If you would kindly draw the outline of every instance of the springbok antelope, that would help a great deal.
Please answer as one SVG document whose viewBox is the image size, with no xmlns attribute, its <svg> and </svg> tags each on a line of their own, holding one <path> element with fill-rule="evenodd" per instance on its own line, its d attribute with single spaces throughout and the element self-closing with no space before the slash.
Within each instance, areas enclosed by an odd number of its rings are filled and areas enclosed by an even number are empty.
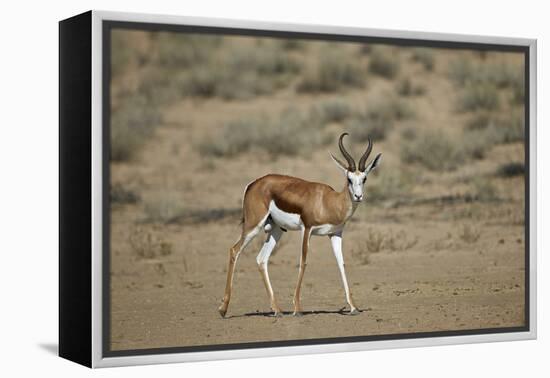
<svg viewBox="0 0 550 378">
<path fill-rule="evenodd" d="M 342 250 L 342 235 L 345 224 L 349 220 L 364 197 L 363 190 L 368 174 L 379 165 L 380 153 L 366 166 L 367 160 L 372 149 L 372 143 L 369 137 L 367 149 L 361 157 L 357 170 L 354 160 L 344 147 L 343 139 L 348 133 L 343 133 L 339 138 L 339 149 L 346 160 L 347 165 L 331 154 L 332 159 L 344 173 L 346 181 L 343 189 L 339 192 L 325 184 L 306 181 L 302 179 L 283 175 L 269 174 L 258 179 L 247 185 L 244 192 L 243 204 L 242 235 L 229 251 L 229 259 L 225 292 L 219 311 L 224 318 L 231 298 L 232 283 L 236 262 L 241 252 L 263 228 L 268 235 L 256 259 L 275 316 L 281 316 L 282 312 L 275 298 L 268 274 L 268 260 L 284 230 L 302 231 L 302 244 L 297 285 L 294 294 L 294 316 L 302 315 L 302 307 L 300 301 L 300 293 L 311 235 L 328 236 L 338 265 L 347 301 L 350 307 L 350 314 L 358 314 L 359 312 L 352 299 L 345 272 Z"/>
</svg>

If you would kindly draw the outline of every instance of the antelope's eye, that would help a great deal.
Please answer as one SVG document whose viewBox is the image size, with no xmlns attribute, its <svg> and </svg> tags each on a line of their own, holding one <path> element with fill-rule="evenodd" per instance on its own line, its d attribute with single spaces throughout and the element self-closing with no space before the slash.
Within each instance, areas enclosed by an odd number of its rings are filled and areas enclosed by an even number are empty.
<svg viewBox="0 0 550 378">
<path fill-rule="evenodd" d="M 350 185 L 352 185 L 352 181 L 348 176 L 348 181 Z"/>
<path fill-rule="evenodd" d="M 366 175 L 363 179 L 363 185 L 365 183 L 367 178 L 366 179 Z"/>
</svg>

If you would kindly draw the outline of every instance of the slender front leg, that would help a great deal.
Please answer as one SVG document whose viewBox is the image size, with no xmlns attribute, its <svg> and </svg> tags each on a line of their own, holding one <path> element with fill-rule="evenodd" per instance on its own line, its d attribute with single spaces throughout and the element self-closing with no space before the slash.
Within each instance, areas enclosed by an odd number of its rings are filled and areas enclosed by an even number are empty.
<svg viewBox="0 0 550 378">
<path fill-rule="evenodd" d="M 263 279 L 271 304 L 271 308 L 274 312 L 274 316 L 281 316 L 282 312 L 275 298 L 273 290 L 270 281 L 268 271 L 268 265 L 270 256 L 274 249 L 282 234 L 282 230 L 278 226 L 273 226 L 274 228 L 268 236 L 257 257 L 257 261 L 258 267 Z"/>
<path fill-rule="evenodd" d="M 330 236 L 331 243 L 333 252 L 336 259 L 345 291 L 347 301 L 350 307 L 350 314 L 355 315 L 360 313 L 353 302 L 348 283 L 345 271 L 343 255 L 342 250 L 342 232 Z"/>
<path fill-rule="evenodd" d="M 311 228 L 307 227 L 303 229 L 302 250 L 300 261 L 298 280 L 294 296 L 294 316 L 302 316 L 302 309 L 300 299 L 301 286 L 305 269 L 310 237 L 311 233 Z"/>
<path fill-rule="evenodd" d="M 218 310 L 221 316 L 225 318 L 231 297 L 233 277 L 237 260 L 239 256 L 242 251 L 257 234 L 259 230 L 257 227 L 246 234 L 244 233 L 236 243 L 229 251 L 229 259 L 228 263 L 226 284 L 225 291 L 222 303 Z"/>
</svg>

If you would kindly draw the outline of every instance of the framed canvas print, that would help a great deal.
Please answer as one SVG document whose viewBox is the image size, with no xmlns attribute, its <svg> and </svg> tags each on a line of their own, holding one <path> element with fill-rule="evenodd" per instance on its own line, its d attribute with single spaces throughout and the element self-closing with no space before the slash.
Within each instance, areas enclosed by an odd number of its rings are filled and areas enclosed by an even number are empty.
<svg viewBox="0 0 550 378">
<path fill-rule="evenodd" d="M 524 339 L 536 338 L 536 142 L 536 41 L 528 39 L 443 34 L 91 11 L 60 22 L 60 299 L 59 355 L 90 367 L 112 366 Z"/>
</svg>

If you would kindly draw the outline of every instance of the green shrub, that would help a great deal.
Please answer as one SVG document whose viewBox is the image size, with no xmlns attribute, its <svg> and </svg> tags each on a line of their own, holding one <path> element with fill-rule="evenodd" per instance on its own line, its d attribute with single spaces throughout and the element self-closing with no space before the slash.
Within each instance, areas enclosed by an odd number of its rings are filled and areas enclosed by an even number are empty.
<svg viewBox="0 0 550 378">
<path fill-rule="evenodd" d="M 116 161 L 122 161 L 130 159 L 137 151 L 140 146 L 153 134 L 154 130 L 161 121 L 161 117 L 157 108 L 150 105 L 144 96 L 134 95 L 126 99 L 120 106 L 112 109 L 111 118 L 111 160 Z"/>
<path fill-rule="evenodd" d="M 491 63 L 493 64 L 484 65 L 481 69 L 477 70 L 477 82 L 486 82 L 494 84 L 497 88 L 512 88 L 522 81 L 523 83 L 523 73 L 521 67 L 514 67 L 504 63 Z"/>
<path fill-rule="evenodd" d="M 435 63 L 433 49 L 429 48 L 414 48 L 412 54 L 412 60 L 419 63 L 423 66 L 425 70 L 429 71 L 433 71 Z"/>
<path fill-rule="evenodd" d="M 459 98 L 459 110 L 464 111 L 491 110 L 499 109 L 499 93 L 495 86 L 490 84 L 473 84 L 467 86 Z"/>
<path fill-rule="evenodd" d="M 374 178 L 369 179 L 366 188 L 366 194 L 367 201 L 381 201 L 390 199 L 395 200 L 403 199 L 405 197 L 409 196 L 413 183 L 411 180 L 411 176 L 406 175 L 403 171 L 395 170 L 383 171 L 385 172 L 380 171 Z"/>
<path fill-rule="evenodd" d="M 504 113 L 480 112 L 473 115 L 466 124 L 466 129 L 472 131 L 478 131 L 477 135 L 485 140 L 488 146 L 499 144 L 522 142 L 524 139 L 525 128 L 524 117 L 522 110 L 514 110 Z"/>
<path fill-rule="evenodd" d="M 515 88 L 523 83 L 523 67 L 510 65 L 502 63 L 473 63 L 469 58 L 461 58 L 451 62 L 449 68 L 448 76 L 457 85 L 461 87 L 478 84 L 488 84 L 498 88 Z"/>
<path fill-rule="evenodd" d="M 346 101 L 335 99 L 325 101 L 318 105 L 313 106 L 310 111 L 310 118 L 317 120 L 319 123 L 324 124 L 335 122 L 341 122 L 352 116 L 354 112 L 350 105 Z"/>
<path fill-rule="evenodd" d="M 368 67 L 370 72 L 388 79 L 393 79 L 398 74 L 399 70 L 399 62 L 395 55 L 391 54 L 390 50 L 386 48 L 379 47 L 374 49 L 370 55 L 369 65 Z"/>
<path fill-rule="evenodd" d="M 463 132 L 460 142 L 462 146 L 463 152 L 467 158 L 479 160 L 484 159 L 487 153 L 491 149 L 492 145 L 488 139 L 484 130 L 473 130 L 469 131 L 467 130 Z"/>
<path fill-rule="evenodd" d="M 399 95 L 404 96 L 417 96 L 422 95 L 426 92 L 426 88 L 422 85 L 411 81 L 408 77 L 400 80 L 396 83 L 396 91 Z"/>
<path fill-rule="evenodd" d="M 371 53 L 373 49 L 373 45 L 369 44 L 362 44 L 359 50 L 361 54 L 365 54 L 367 55 Z"/>
<path fill-rule="evenodd" d="M 147 222 L 160 223 L 166 224 L 176 222 L 185 212 L 185 208 L 179 196 L 174 193 L 158 193 L 157 195 L 147 198 L 144 204 L 145 219 Z"/>
<path fill-rule="evenodd" d="M 365 113 L 353 118 L 347 125 L 347 127 L 354 140 L 361 142 L 366 142 L 369 137 L 375 140 L 383 140 L 386 138 L 387 134 L 393 127 L 394 119 L 390 117 L 385 113 L 371 110 L 367 110 Z"/>
<path fill-rule="evenodd" d="M 466 125 L 466 130 L 483 130 L 488 128 L 493 122 L 493 116 L 488 112 L 481 111 L 473 114 L 467 122 Z"/>
<path fill-rule="evenodd" d="M 523 113 L 519 112 L 514 112 L 507 115 L 502 115 L 495 117 L 493 121 L 485 131 L 485 137 L 489 145 L 504 144 L 520 142 L 524 141 L 525 126 Z"/>
<path fill-rule="evenodd" d="M 367 142 L 369 137 L 374 140 L 378 141 L 383 140 L 386 138 L 388 132 L 393 125 L 389 121 L 381 120 L 370 120 L 354 118 L 348 123 L 346 128 L 352 136 L 355 141 L 362 143 Z"/>
<path fill-rule="evenodd" d="M 505 177 L 505 178 L 518 176 L 523 175 L 524 175 L 525 171 L 525 165 L 524 163 L 516 162 L 510 162 L 512 163 L 507 163 L 502 165 L 498 167 L 496 174 L 500 177 Z"/>
<path fill-rule="evenodd" d="M 179 84 L 179 75 L 174 75 L 173 77 L 169 77 L 162 72 L 162 71 L 152 67 L 149 67 L 142 70 L 140 74 L 140 80 L 136 93 L 146 98 L 148 103 L 152 106 L 161 106 L 170 104 L 182 97 L 182 91 L 178 84 Z"/>
<path fill-rule="evenodd" d="M 222 125 L 220 136 L 213 138 L 208 138 L 199 144 L 199 151 L 203 154 L 218 157 L 231 157 L 249 151 L 256 141 L 261 139 L 261 132 L 266 126 L 267 120 L 260 118 L 249 118 L 229 122 Z"/>
<path fill-rule="evenodd" d="M 407 163 L 416 163 L 421 165 L 430 170 L 437 171 L 451 170 L 455 169 L 465 161 L 466 157 L 460 143 L 450 137 L 446 134 L 439 130 L 431 130 L 427 131 L 419 132 L 417 137 L 411 140 L 404 141 L 401 148 L 401 159 Z"/>
<path fill-rule="evenodd" d="M 515 85 L 512 87 L 512 104 L 524 104 L 525 96 L 525 84 L 523 75 L 522 75 L 520 80 L 519 80 L 513 84 Z"/>
<path fill-rule="evenodd" d="M 297 91 L 306 93 L 313 92 L 332 92 L 348 88 L 360 88 L 364 86 L 365 80 L 365 73 L 363 69 L 358 63 L 344 59 L 334 54 L 322 55 L 317 69 L 306 75 L 298 84 L 296 88 Z"/>
<path fill-rule="evenodd" d="M 253 150 L 258 150 L 268 153 L 271 157 L 304 155 L 308 155 L 314 149 L 333 141 L 321 132 L 321 126 L 295 109 L 290 108 L 282 112 L 278 118 L 272 119 L 265 117 L 253 117 L 230 122 L 223 125 L 219 137 L 205 139 L 198 146 L 200 153 L 216 157 L 232 157 Z"/>
<path fill-rule="evenodd" d="M 153 50 L 156 50 L 157 62 L 161 69 L 175 69 L 190 68 L 208 62 L 217 47 L 221 44 L 222 38 L 218 36 L 211 35 L 187 34 L 172 32 L 158 32 L 154 34 L 153 42 Z"/>
<path fill-rule="evenodd" d="M 406 127 L 402 129 L 400 133 L 402 138 L 405 140 L 411 140 L 417 138 L 418 134 L 418 130 L 416 128 L 412 127 Z"/>
<path fill-rule="evenodd" d="M 153 55 L 156 50 L 156 64 L 149 69 L 145 82 L 139 86 L 148 92 L 155 91 L 155 97 L 167 98 L 172 100 L 183 97 L 212 97 L 217 96 L 227 99 L 246 99 L 259 95 L 268 94 L 288 84 L 294 75 L 300 72 L 301 67 L 298 61 L 282 49 L 281 45 L 273 41 L 256 46 L 244 46 L 233 48 L 228 52 L 224 51 L 221 37 L 202 35 L 182 35 L 162 32 L 156 34 L 152 44 Z"/>
<path fill-rule="evenodd" d="M 286 53 L 273 44 L 266 45 L 261 47 L 247 48 L 240 48 L 234 50 L 224 58 L 224 65 L 228 67 L 233 74 L 253 71 L 260 75 L 273 76 L 285 74 L 294 74 L 300 72 L 301 67 L 297 61 L 292 58 Z"/>
<path fill-rule="evenodd" d="M 123 186 L 118 183 L 111 186 L 110 191 L 110 200 L 111 204 L 135 204 L 140 200 L 140 196 L 132 190 L 127 189 Z"/>
<path fill-rule="evenodd" d="M 491 182 L 488 178 L 484 177 L 475 177 L 471 182 L 472 192 L 472 196 L 475 200 L 484 202 L 488 202 L 495 201 L 499 199 L 497 190 L 495 186 Z"/>
<path fill-rule="evenodd" d="M 456 85 L 460 86 L 464 86 L 468 83 L 474 81 L 475 73 L 474 75 L 475 69 L 473 65 L 469 59 L 463 58 L 459 58 L 461 59 L 454 60 L 450 62 L 449 67 L 448 76 Z"/>
<path fill-rule="evenodd" d="M 415 114 L 413 110 L 407 103 L 402 100 L 390 97 L 383 100 L 379 100 L 369 104 L 363 112 L 356 113 L 354 117 L 346 124 L 354 138 L 360 142 L 366 142 L 369 136 L 374 140 L 382 140 L 386 138 L 388 132 L 393 128 L 396 121 L 413 118 Z"/>
<path fill-rule="evenodd" d="M 290 51 L 298 50 L 302 50 L 305 46 L 304 41 L 297 39 L 283 39 L 278 41 L 280 48 L 284 50 L 292 50 Z"/>
<path fill-rule="evenodd" d="M 148 59 L 147 55 L 139 51 L 135 46 L 131 44 L 128 33 L 117 30 L 113 30 L 111 38 L 111 73 L 114 78 L 124 74 L 130 66 L 138 67 L 144 64 Z"/>
<path fill-rule="evenodd" d="M 511 115 L 504 119 L 499 123 L 499 127 L 502 131 L 500 141 L 503 143 L 508 143 L 523 142 L 525 138 L 525 127 L 526 127 L 523 113 L 519 111 L 511 114 Z"/>
</svg>

